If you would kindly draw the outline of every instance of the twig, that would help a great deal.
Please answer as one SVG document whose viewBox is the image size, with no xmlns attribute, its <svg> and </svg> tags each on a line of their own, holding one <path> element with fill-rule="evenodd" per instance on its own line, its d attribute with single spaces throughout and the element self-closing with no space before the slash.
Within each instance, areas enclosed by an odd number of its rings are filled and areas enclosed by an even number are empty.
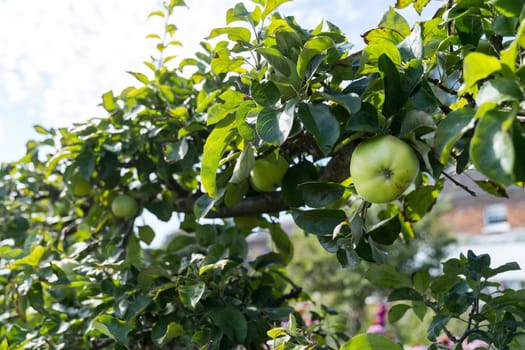
<svg viewBox="0 0 525 350">
<path fill-rule="evenodd" d="M 446 173 L 447 172 L 442 171 L 442 173 L 443 175 L 457 186 L 461 188 L 470 194 L 471 196 L 475 197 L 478 195 L 473 191 L 468 188 L 468 187 L 454 179 L 453 177 Z"/>
</svg>

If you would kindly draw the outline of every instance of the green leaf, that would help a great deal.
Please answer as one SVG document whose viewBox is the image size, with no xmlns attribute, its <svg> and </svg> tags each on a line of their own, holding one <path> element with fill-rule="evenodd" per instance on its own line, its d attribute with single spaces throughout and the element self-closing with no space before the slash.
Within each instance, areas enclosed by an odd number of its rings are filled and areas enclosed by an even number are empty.
<svg viewBox="0 0 525 350">
<path fill-rule="evenodd" d="M 300 185 L 299 190 L 302 191 L 302 194 L 305 204 L 313 208 L 319 208 L 324 207 L 337 200 L 341 198 L 345 191 L 345 187 L 335 183 L 317 182 L 307 182 Z"/>
<path fill-rule="evenodd" d="M 407 310 L 408 310 L 412 307 L 411 306 L 404 304 L 396 304 L 391 307 L 388 312 L 388 322 L 390 323 L 394 323 L 401 319 L 405 314 Z"/>
<path fill-rule="evenodd" d="M 138 267 L 142 266 L 143 262 L 141 255 L 142 251 L 141 246 L 140 248 L 140 243 L 135 234 L 132 234 L 126 242 L 127 244 L 125 252 L 126 252 L 126 262 L 134 266 Z"/>
<path fill-rule="evenodd" d="M 317 36 L 307 41 L 304 46 L 299 56 L 297 63 L 297 70 L 299 77 L 304 78 L 307 72 L 309 64 L 315 56 L 321 54 L 330 48 L 334 47 L 334 43 L 330 37 L 326 36 Z"/>
<path fill-rule="evenodd" d="M 519 101 L 523 100 L 523 94 L 518 84 L 513 80 L 506 78 L 497 78 L 486 81 L 481 87 L 478 93 L 476 100 L 477 104 L 481 105 L 485 103 L 494 103 L 498 104 L 509 101 Z"/>
<path fill-rule="evenodd" d="M 501 185 L 490 180 L 474 180 L 475 183 L 484 191 L 496 197 L 505 198 L 509 198 L 509 196 L 505 188 Z"/>
<path fill-rule="evenodd" d="M 108 315 L 101 315 L 93 321 L 93 327 L 100 332 L 105 335 L 113 339 L 120 344 L 129 349 L 129 340 L 128 335 L 133 329 L 125 322 Z"/>
<path fill-rule="evenodd" d="M 419 136 L 427 134 L 433 132 L 436 128 L 436 124 L 432 116 L 425 112 L 424 111 L 412 109 L 405 114 L 401 123 L 400 133 L 400 137 L 406 137 L 413 132 L 415 136 Z"/>
<path fill-rule="evenodd" d="M 28 298 L 30 303 L 32 307 L 40 313 L 42 314 L 46 314 L 49 312 L 45 309 L 45 305 L 42 284 L 39 282 L 34 282 L 31 286 L 28 292 Z"/>
<path fill-rule="evenodd" d="M 383 105 L 383 113 L 387 118 L 398 112 L 404 105 L 408 96 L 404 96 L 402 92 L 401 77 L 397 68 L 390 58 L 384 54 L 379 57 L 379 68 L 384 75 L 384 83 L 385 97 Z"/>
<path fill-rule="evenodd" d="M 217 195 L 217 198 L 213 198 L 205 194 L 201 196 L 195 201 L 194 205 L 193 212 L 196 218 L 204 218 L 214 206 L 217 201 L 219 197 L 221 197 L 224 191 L 225 190 L 221 190 Z"/>
<path fill-rule="evenodd" d="M 200 300 L 204 294 L 206 290 L 206 286 L 204 282 L 198 282 L 196 283 L 186 284 L 179 287 L 178 290 L 179 297 L 182 303 L 187 307 L 194 308 Z"/>
<path fill-rule="evenodd" d="M 405 196 L 403 204 L 403 214 L 405 219 L 411 222 L 417 222 L 423 218 L 433 207 L 443 187 L 442 182 L 438 182 L 433 186 L 422 186 Z"/>
<path fill-rule="evenodd" d="M 525 0 L 489 0 L 488 2 L 492 4 L 504 15 L 508 17 L 519 17 L 522 11 L 525 6 Z"/>
<path fill-rule="evenodd" d="M 513 132 L 512 128 L 515 115 L 512 113 L 494 110 L 488 110 L 480 118 L 470 145 L 470 153 L 472 162 L 477 169 L 491 180 L 506 186 L 511 185 L 514 181 L 515 150 L 513 143 Z"/>
<path fill-rule="evenodd" d="M 380 43 L 374 43 L 367 46 L 363 49 L 363 54 L 360 61 L 359 73 L 362 75 L 379 72 L 379 59 L 382 55 L 386 55 L 397 67 L 401 66 L 402 61 L 399 49 L 392 42 L 384 41 Z"/>
<path fill-rule="evenodd" d="M 145 74 L 141 73 L 128 71 L 127 73 L 131 75 L 144 84 L 147 85 L 149 84 L 149 80 L 147 76 Z"/>
<path fill-rule="evenodd" d="M 230 182 L 237 184 L 249 178 L 251 169 L 252 169 L 255 163 L 255 158 L 252 151 L 251 147 L 245 147 L 238 158 L 236 162 Z"/>
<path fill-rule="evenodd" d="M 390 7 L 388 12 L 384 14 L 378 26 L 378 27 L 382 27 L 391 29 L 396 31 L 402 35 L 407 36 L 411 34 L 410 26 L 405 18 L 395 11 L 394 7 Z"/>
<path fill-rule="evenodd" d="M 94 151 L 89 147 L 84 147 L 76 159 L 74 163 L 78 166 L 78 170 L 81 176 L 85 179 L 89 179 L 92 175 L 95 169 L 96 161 L 96 155 Z"/>
<path fill-rule="evenodd" d="M 414 0 L 413 6 L 416 11 L 417 11 L 420 16 L 423 10 L 430 1 L 431 0 Z"/>
<path fill-rule="evenodd" d="M 412 276 L 412 280 L 414 287 L 418 292 L 423 293 L 429 288 L 430 284 L 431 278 L 430 274 L 426 271 L 416 271 Z"/>
<path fill-rule="evenodd" d="M 397 239 L 401 231 L 401 224 L 398 216 L 396 215 L 388 219 L 380 222 L 370 229 L 369 234 L 370 236 L 375 242 L 386 245 L 390 245 L 394 243 Z"/>
<path fill-rule="evenodd" d="M 174 143 L 169 143 L 164 145 L 163 149 L 165 156 L 166 161 L 169 163 L 177 162 L 183 160 L 187 153 L 189 149 L 189 145 L 186 139 L 183 138 Z"/>
<path fill-rule="evenodd" d="M 463 63 L 464 79 L 464 85 L 461 90 L 463 91 L 471 87 L 478 81 L 487 77 L 492 74 L 497 72 L 501 70 L 501 63 L 496 57 L 487 55 L 479 52 L 470 52 L 465 58 Z"/>
<path fill-rule="evenodd" d="M 153 299 L 143 295 L 139 295 L 136 299 L 133 300 L 126 311 L 125 316 L 125 320 L 128 322 L 135 319 L 138 316 L 153 302 Z"/>
<path fill-rule="evenodd" d="M 328 155 L 338 140 L 340 135 L 340 129 L 339 124 L 335 116 L 330 111 L 329 107 L 323 104 L 308 105 L 303 103 L 299 105 L 298 114 L 305 127 L 315 138 L 323 154 Z"/>
<path fill-rule="evenodd" d="M 248 11 L 243 3 L 237 3 L 234 7 L 229 9 L 227 12 L 227 18 L 226 23 L 229 24 L 236 21 L 244 21 L 249 22 L 250 14 L 250 12 Z"/>
<path fill-rule="evenodd" d="M 518 263 L 514 262 L 509 262 L 494 269 L 490 269 L 490 272 L 484 277 L 489 278 L 490 278 L 499 274 L 510 271 L 514 271 L 521 270 L 520 266 Z"/>
<path fill-rule="evenodd" d="M 163 345 L 172 339 L 185 335 L 186 333 L 182 325 L 176 322 L 169 322 L 169 324 L 167 320 L 160 319 L 155 325 L 152 330 L 152 339 L 157 343 L 162 346 Z"/>
<path fill-rule="evenodd" d="M 363 102 L 359 111 L 355 114 L 351 115 L 346 125 L 346 130 L 351 131 L 359 131 L 379 133 L 380 129 L 378 118 L 378 113 L 375 107 L 369 103 Z"/>
<path fill-rule="evenodd" d="M 266 18 L 269 14 L 276 10 L 281 4 L 292 1 L 293 0 L 266 0 L 265 4 L 266 4 L 262 13 L 262 18 Z"/>
<path fill-rule="evenodd" d="M 317 209 L 313 210 L 293 210 L 292 215 L 295 222 L 298 226 L 306 232 L 318 235 L 332 235 L 336 226 L 337 226 L 347 219 L 345 212 L 341 210 L 327 209 Z"/>
<path fill-rule="evenodd" d="M 150 226 L 146 225 L 142 226 L 138 226 L 139 232 L 139 237 L 141 241 L 147 244 L 150 244 L 155 238 L 155 232 Z"/>
<path fill-rule="evenodd" d="M 204 147 L 200 174 L 203 188 L 211 198 L 217 198 L 218 196 L 216 180 L 216 174 L 223 154 L 226 148 L 235 135 L 235 124 L 233 121 L 234 116 L 232 116 L 225 119 L 215 126 L 213 130 L 206 140 Z"/>
<path fill-rule="evenodd" d="M 418 301 L 422 301 L 423 299 L 422 295 L 412 288 L 405 287 L 403 288 L 399 288 L 395 289 L 389 294 L 388 298 L 388 302 L 391 302 L 403 300 Z"/>
<path fill-rule="evenodd" d="M 345 109 L 347 110 L 350 115 L 354 115 L 354 114 L 359 112 L 361 108 L 361 98 L 356 93 L 342 94 L 344 93 L 332 92 L 328 93 L 324 92 L 317 93 L 324 98 L 330 101 L 336 102 Z"/>
<path fill-rule="evenodd" d="M 435 316 L 434 316 L 428 328 L 427 335 L 428 339 L 432 340 L 430 341 L 435 341 L 438 336 L 439 336 L 441 332 L 448 322 L 450 320 L 451 316 L 447 315 L 437 315 Z"/>
<path fill-rule="evenodd" d="M 284 202 L 293 207 L 299 207 L 304 203 L 302 193 L 299 189 L 298 191 L 298 186 L 303 183 L 313 181 L 317 179 L 317 171 L 315 167 L 312 163 L 305 160 L 294 165 L 289 168 L 284 176 L 282 184 L 282 194 Z"/>
<path fill-rule="evenodd" d="M 436 153 L 439 157 L 442 164 L 446 164 L 450 155 L 452 149 L 456 143 L 466 131 L 473 127 L 474 118 L 476 111 L 471 108 L 462 108 L 451 112 L 438 124 L 435 142 Z"/>
<path fill-rule="evenodd" d="M 160 11 L 152 11 L 154 12 L 150 12 L 147 17 L 149 18 L 154 16 L 158 16 L 164 18 L 165 16 L 164 12 Z"/>
<path fill-rule="evenodd" d="M 455 18 L 454 22 L 460 41 L 462 45 L 471 45 L 477 47 L 480 39 L 483 34 L 483 29 L 481 19 L 479 15 L 467 14 Z"/>
<path fill-rule="evenodd" d="M 47 250 L 45 247 L 41 246 L 36 246 L 36 247 L 32 249 L 31 253 L 25 256 L 24 257 L 14 261 L 11 266 L 8 267 L 12 270 L 16 268 L 17 267 L 22 266 L 26 266 L 37 267 L 44 256 Z"/>
<path fill-rule="evenodd" d="M 254 142 L 257 138 L 255 127 L 256 120 L 253 121 L 253 123 L 249 122 L 250 119 L 254 119 L 258 112 L 258 109 L 253 101 L 246 101 L 237 108 L 235 115 L 236 124 L 239 134 L 244 140 L 250 142 Z"/>
<path fill-rule="evenodd" d="M 259 53 L 267 60 L 269 64 L 284 76 L 288 76 L 291 74 L 291 70 L 287 60 L 283 56 L 279 50 L 272 48 L 262 47 L 264 48 L 258 48 L 257 51 Z"/>
<path fill-rule="evenodd" d="M 233 342 L 241 345 L 247 337 L 248 327 L 246 319 L 242 312 L 238 309 L 232 306 L 225 306 L 211 309 L 208 313 L 214 324 Z"/>
<path fill-rule="evenodd" d="M 343 268 L 352 268 L 358 266 L 361 261 L 361 259 L 357 254 L 352 247 L 348 246 L 345 246 L 345 247 L 338 249 L 336 255 L 338 261 Z"/>
<path fill-rule="evenodd" d="M 112 91 L 108 91 L 102 95 L 102 104 L 104 108 L 105 109 L 110 113 L 115 111 L 119 109 L 119 107 L 116 101 Z"/>
<path fill-rule="evenodd" d="M 385 41 L 388 41 L 396 45 L 402 41 L 403 41 L 404 36 L 398 32 L 392 29 L 383 27 L 378 27 L 380 28 L 375 28 L 368 31 L 361 35 L 363 38 L 366 44 L 379 44 Z"/>
<path fill-rule="evenodd" d="M 271 81 L 260 83 L 258 81 L 254 80 L 251 85 L 250 90 L 251 95 L 256 103 L 262 106 L 267 107 L 271 107 L 275 105 L 280 99 L 280 94 L 278 89 L 276 85 Z"/>
<path fill-rule="evenodd" d="M 413 313 L 417 316 L 419 320 L 423 322 L 425 318 L 426 314 L 429 309 L 425 303 L 421 301 L 413 301 L 412 304 L 412 309 Z"/>
<path fill-rule="evenodd" d="M 256 126 L 257 133 L 261 139 L 270 144 L 279 145 L 285 142 L 293 126 L 294 119 L 295 101 L 291 100 L 286 103 L 283 109 L 279 110 L 269 109 L 271 108 L 265 108 L 258 114 Z"/>
<path fill-rule="evenodd" d="M 433 293 L 443 293 L 449 289 L 453 285 L 459 281 L 461 281 L 461 278 L 457 276 L 448 274 L 444 274 L 446 275 L 439 276 L 432 281 L 431 285 L 431 289 Z"/>
<path fill-rule="evenodd" d="M 394 288 L 411 287 L 412 283 L 409 277 L 396 270 L 394 266 L 388 265 L 372 265 L 369 269 L 365 274 L 365 278 L 369 280 L 373 284 L 379 287 L 386 288 Z"/>
<path fill-rule="evenodd" d="M 282 336 L 286 336 L 287 334 L 286 330 L 284 328 L 278 327 L 279 328 L 274 328 L 267 331 L 267 335 L 272 339 L 276 339 Z"/>
<path fill-rule="evenodd" d="M 388 338 L 384 336 L 370 333 L 371 334 L 360 334 L 353 337 L 350 341 L 345 344 L 341 346 L 340 350 L 401 350 L 404 348 L 399 344 L 394 342 Z"/>
<path fill-rule="evenodd" d="M 414 0 L 396 0 L 396 2 L 395 6 L 397 9 L 401 9 L 405 8 L 410 5 L 413 1 Z"/>
<path fill-rule="evenodd" d="M 287 261 L 290 261 L 293 256 L 293 245 L 288 235 L 282 228 L 280 224 L 270 224 L 269 228 L 272 241 L 277 249 L 277 251 L 285 257 Z"/>
<path fill-rule="evenodd" d="M 404 39 L 398 46 L 399 50 L 404 61 L 408 61 L 412 59 L 422 60 L 424 55 L 424 50 L 423 39 L 420 25 L 416 24 L 411 32 L 411 34 Z"/>
<path fill-rule="evenodd" d="M 226 34 L 231 41 L 250 42 L 251 38 L 251 33 L 247 28 L 241 27 L 225 27 L 223 28 L 214 28 L 210 33 L 209 38 L 214 38 L 221 35 Z"/>
<path fill-rule="evenodd" d="M 173 213 L 174 208 L 173 207 L 173 203 L 168 199 L 164 199 L 160 200 L 155 200 L 146 202 L 145 207 L 148 211 L 155 215 L 158 219 L 165 222 L 169 221 Z"/>
</svg>

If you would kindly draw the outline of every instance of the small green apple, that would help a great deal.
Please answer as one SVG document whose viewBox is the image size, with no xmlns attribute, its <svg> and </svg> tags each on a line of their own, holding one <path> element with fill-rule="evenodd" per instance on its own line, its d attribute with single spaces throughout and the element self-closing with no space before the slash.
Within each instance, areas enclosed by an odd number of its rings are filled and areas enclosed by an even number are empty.
<svg viewBox="0 0 525 350">
<path fill-rule="evenodd" d="M 82 197 L 91 194 L 92 189 L 93 187 L 91 183 L 78 174 L 78 175 L 73 177 L 71 185 L 72 191 L 74 196 Z"/>
<path fill-rule="evenodd" d="M 284 177 L 289 165 L 285 158 L 281 156 L 277 157 L 274 153 L 264 158 L 256 161 L 250 173 L 250 181 L 254 190 L 261 192 L 270 192 L 274 191 L 281 186 Z"/>
<path fill-rule="evenodd" d="M 385 203 L 390 202 L 398 198 L 414 181 L 419 171 L 419 163 L 416 155 L 412 148 L 405 142 L 391 135 L 380 135 L 359 144 L 354 151 L 351 158 L 350 171 L 355 188 L 358 194 L 365 200 L 372 203 Z"/>
<path fill-rule="evenodd" d="M 120 218 L 129 219 L 133 218 L 137 214 L 138 210 L 138 206 L 137 202 L 134 198 L 130 196 L 125 194 L 117 195 L 113 200 L 111 204 L 111 210 L 116 217 Z"/>
</svg>

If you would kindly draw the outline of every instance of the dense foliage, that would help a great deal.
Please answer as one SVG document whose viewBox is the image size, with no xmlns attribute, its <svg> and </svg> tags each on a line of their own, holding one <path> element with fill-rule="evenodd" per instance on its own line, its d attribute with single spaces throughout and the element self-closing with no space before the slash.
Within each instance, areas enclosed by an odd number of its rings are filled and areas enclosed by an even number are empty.
<svg viewBox="0 0 525 350">
<path fill-rule="evenodd" d="M 452 339 L 460 346 L 462 340 L 478 337 L 499 349 L 506 349 L 513 338 L 523 332 L 525 313 L 521 291 L 485 293 L 486 279 L 501 271 L 519 268 L 514 264 L 489 270 L 487 257 L 471 254 L 446 264 L 443 285 L 430 284 L 424 272 L 413 280 L 390 269 L 385 247 L 414 237 L 413 225 L 431 211 L 447 178 L 471 192 L 453 176 L 476 168 L 487 179 L 476 184 L 495 196 L 506 196 L 505 188 L 525 180 L 523 116 L 525 25 L 524 0 L 446 0 L 433 18 L 411 26 L 393 7 L 386 12 L 377 27 L 363 34 L 367 47 L 356 53 L 338 26 L 325 20 L 312 30 L 304 29 L 295 19 L 274 12 L 285 0 L 258 0 L 237 4 L 226 12 L 226 27 L 213 29 L 197 55 L 177 61 L 167 54 L 177 43 L 171 15 L 184 0 L 170 0 L 161 11 L 149 14 L 166 19 L 165 33 L 148 35 L 158 42 L 159 57 L 146 63 L 149 73 L 131 72 L 139 83 L 118 93 L 106 92 L 101 103 L 108 114 L 68 128 L 52 129 L 36 126 L 43 139 L 28 141 L 26 157 L 0 167 L 0 349 L 197 349 L 324 348 L 363 349 L 397 349 L 401 346 L 380 335 L 357 335 L 348 342 L 348 334 L 326 328 L 323 319 L 330 317 L 330 308 L 315 314 L 315 324 L 308 327 L 289 303 L 308 298 L 284 270 L 293 253 L 293 244 L 280 224 L 283 213 L 290 213 L 296 225 L 311 235 L 345 267 L 357 266 L 362 260 L 379 264 L 366 274 L 382 287 L 394 287 L 390 300 L 408 300 L 414 303 L 395 307 L 393 320 L 409 308 L 429 307 L 436 313 L 428 340 L 448 332 L 447 323 L 470 309 L 467 332 Z M 349 168 L 352 151 L 360 142 L 382 133 L 402 139 L 416 152 L 420 171 L 415 182 L 402 197 L 385 205 L 371 205 L 355 193 Z M 257 188 L 250 179 L 257 162 L 268 157 L 284 158 L 289 165 L 282 180 Z M 178 218 L 181 231 L 161 249 L 147 249 L 157 232 L 142 219 L 146 211 L 163 221 Z M 250 259 L 246 239 L 255 229 L 267 231 L 275 249 Z M 137 207 L 115 209 L 114 199 L 123 195 L 131 196 Z M 397 1 L 396 8 L 411 6 L 420 12 L 429 0 Z M 373 208 L 381 222 L 370 226 L 366 213 Z"/>
</svg>

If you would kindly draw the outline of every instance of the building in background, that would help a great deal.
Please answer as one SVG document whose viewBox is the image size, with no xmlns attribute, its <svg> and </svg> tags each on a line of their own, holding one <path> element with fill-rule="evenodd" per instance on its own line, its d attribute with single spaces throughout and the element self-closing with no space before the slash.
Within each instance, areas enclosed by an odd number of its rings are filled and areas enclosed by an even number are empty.
<svg viewBox="0 0 525 350">
<path fill-rule="evenodd" d="M 525 189 L 515 186 L 507 189 L 508 198 L 491 195 L 482 190 L 474 183 L 473 179 L 481 178 L 474 175 L 457 177 L 458 181 L 476 193 L 476 196 L 471 195 L 464 189 L 449 182 L 445 186 L 443 199 L 446 209 L 440 220 L 442 225 L 451 235 L 457 239 L 457 244 L 451 250 L 450 256 L 457 257 L 461 253 L 466 254 L 469 249 L 477 255 L 487 253 L 491 258 L 491 267 L 496 267 L 515 260 L 523 270 L 517 271 L 510 271 L 494 277 L 506 286 L 513 288 L 525 288 Z"/>
</svg>

